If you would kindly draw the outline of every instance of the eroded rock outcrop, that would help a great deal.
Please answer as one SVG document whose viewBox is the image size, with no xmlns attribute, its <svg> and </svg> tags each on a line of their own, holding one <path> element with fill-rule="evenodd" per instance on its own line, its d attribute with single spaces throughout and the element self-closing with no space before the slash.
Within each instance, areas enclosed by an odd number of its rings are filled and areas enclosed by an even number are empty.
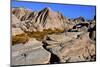
<svg viewBox="0 0 100 67">
<path fill-rule="evenodd" d="M 89 36 L 91 39 L 96 41 L 96 24 L 92 29 L 91 27 L 92 31 L 91 29 Z"/>
<path fill-rule="evenodd" d="M 63 39 L 62 37 L 64 36 L 58 35 L 55 35 L 55 37 L 53 40 L 54 35 L 51 35 L 51 39 L 47 39 L 47 41 L 45 42 L 47 46 L 46 47 L 50 52 L 56 55 L 58 56 L 56 57 L 59 57 L 61 63 L 66 62 L 70 62 L 85 61 L 91 61 L 95 60 L 95 54 L 96 56 L 95 52 L 96 48 L 95 50 L 95 42 L 92 41 L 89 37 L 89 33 L 76 33 L 78 32 L 72 34 L 71 32 L 69 35 L 65 36 L 64 37 Z M 64 39 L 66 41 L 62 41 L 61 42 L 60 38 L 55 39 L 56 37 L 57 36 L 59 37 L 60 36 L 62 40 Z M 60 41 L 57 41 L 57 39 L 60 40 Z M 70 38 L 67 38 L 68 37 Z M 66 38 L 68 39 L 65 39 Z"/>
<path fill-rule="evenodd" d="M 95 44 L 96 38 L 96 15 L 93 20 L 87 21 L 85 18 L 81 17 L 74 19 L 70 19 L 63 16 L 60 12 L 56 12 L 51 9 L 52 8 L 47 7 L 40 11 L 33 11 L 28 9 L 22 8 L 12 8 L 12 45 L 12 65 L 21 65 L 38 64 L 51 64 L 72 62 L 87 61 L 95 61 L 96 59 L 96 42 Z"/>
<path fill-rule="evenodd" d="M 23 65 L 36 64 L 45 64 L 49 63 L 50 57 L 51 57 L 51 53 L 45 50 L 42 46 L 43 44 L 35 39 L 30 39 L 27 43 L 23 44 L 18 44 L 14 46 L 12 46 L 12 65 Z"/>
<path fill-rule="evenodd" d="M 32 10 L 28 9 L 28 10 L 24 8 L 12 8 L 12 14 L 16 16 L 20 21 L 23 21 L 23 19 L 26 20 L 28 18 L 26 17 L 30 17 L 29 16 L 32 12 Z"/>
<path fill-rule="evenodd" d="M 12 26 L 12 36 L 18 35 L 24 33 L 24 31 L 19 27 L 19 23 L 21 23 L 21 22 L 16 16 L 12 14 L 12 24 L 11 22 Z"/>
<path fill-rule="evenodd" d="M 45 29 L 50 29 L 54 30 L 57 29 L 64 30 L 66 28 L 67 30 L 68 26 L 67 25 L 68 19 L 65 18 L 62 14 L 58 12 L 54 12 L 51 8 L 45 8 L 42 10 L 38 12 L 33 12 L 35 11 L 32 12 L 23 8 L 14 8 L 13 7 L 12 12 L 18 19 L 21 19 L 19 20 L 24 22 L 20 24 L 20 27 L 25 31 L 43 31 Z"/>
</svg>

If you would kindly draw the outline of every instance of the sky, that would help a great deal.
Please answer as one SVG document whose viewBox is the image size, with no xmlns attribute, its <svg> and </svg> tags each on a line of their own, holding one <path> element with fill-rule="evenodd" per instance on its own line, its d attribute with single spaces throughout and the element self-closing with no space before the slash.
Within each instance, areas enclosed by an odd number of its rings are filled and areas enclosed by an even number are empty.
<svg viewBox="0 0 100 67">
<path fill-rule="evenodd" d="M 12 0 L 12 7 L 22 7 L 33 10 L 34 11 L 39 11 L 46 7 L 50 7 L 53 11 L 58 11 L 64 15 L 65 17 L 72 18 L 76 18 L 81 16 L 88 20 L 89 20 L 93 19 L 96 12 L 96 7 L 94 6 L 89 6 L 83 5 L 85 6 L 81 5 L 68 4 L 64 4 L 50 3 L 46 3 L 34 2 L 30 2 L 20 1 L 16 1 Z"/>
</svg>

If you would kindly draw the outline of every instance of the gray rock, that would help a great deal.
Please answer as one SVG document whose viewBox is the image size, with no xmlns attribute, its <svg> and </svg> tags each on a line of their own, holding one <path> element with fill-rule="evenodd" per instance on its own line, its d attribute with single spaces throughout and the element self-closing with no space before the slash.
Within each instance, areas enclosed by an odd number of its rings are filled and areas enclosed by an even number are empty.
<svg viewBox="0 0 100 67">
<path fill-rule="evenodd" d="M 17 44 L 13 46 L 12 47 L 12 65 L 22 65 L 35 64 L 44 64 L 49 63 L 50 57 L 51 57 L 51 53 L 46 50 L 41 46 L 44 45 L 40 42 L 34 39 L 30 39 L 27 43 L 23 44 Z"/>
<path fill-rule="evenodd" d="M 29 50 L 31 51 L 28 50 L 27 52 L 23 53 L 20 55 L 20 54 L 16 56 L 12 56 L 12 65 L 23 65 L 36 64 L 45 64 L 49 63 L 49 62 L 51 55 L 49 52 L 44 49 L 45 48 L 40 47 L 40 48 Z"/>
<path fill-rule="evenodd" d="M 84 33 L 82 32 L 67 32 L 63 33 L 57 34 L 48 35 L 45 41 L 46 43 L 50 45 L 55 44 L 59 44 L 64 43 L 77 38 L 79 34 L 80 35 Z"/>
<path fill-rule="evenodd" d="M 65 62 L 70 62 L 83 61 L 89 61 L 93 58 L 91 57 L 95 55 L 95 43 L 91 42 L 91 41 L 88 36 L 89 33 L 86 33 L 79 38 L 67 43 L 64 43 L 67 45 L 65 46 L 60 50 L 60 54 L 62 55 L 63 60 L 67 61 Z M 66 60 L 66 58 L 67 58 L 67 59 Z M 94 60 L 95 60 L 95 59 L 94 58 Z"/>
<path fill-rule="evenodd" d="M 47 46 L 47 50 L 48 48 L 50 52 L 58 56 L 60 60 L 60 62 L 70 62 L 85 61 L 90 61 L 92 59 L 95 60 L 95 58 L 93 59 L 92 56 L 95 56 L 95 43 L 92 41 L 91 40 L 89 37 L 89 33 L 80 33 L 82 34 L 76 33 L 77 34 L 74 33 L 70 33 L 72 34 L 67 34 L 67 36 L 69 36 L 73 37 L 73 36 L 75 37 L 70 40 L 66 42 L 60 43 L 58 43 L 55 47 L 55 44 L 50 44 L 52 45 Z M 80 35 L 77 37 L 75 36 Z"/>
</svg>

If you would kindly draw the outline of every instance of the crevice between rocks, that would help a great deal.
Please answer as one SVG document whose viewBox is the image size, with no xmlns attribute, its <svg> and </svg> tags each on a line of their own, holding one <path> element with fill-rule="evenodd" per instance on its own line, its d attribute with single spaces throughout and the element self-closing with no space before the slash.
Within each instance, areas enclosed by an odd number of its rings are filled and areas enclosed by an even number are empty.
<svg viewBox="0 0 100 67">
<path fill-rule="evenodd" d="M 55 64 L 60 63 L 60 58 L 56 55 L 53 53 L 48 49 L 46 47 L 48 44 L 43 41 L 42 44 L 43 42 L 43 48 L 52 54 L 51 55 L 49 62 L 51 64 Z"/>
</svg>

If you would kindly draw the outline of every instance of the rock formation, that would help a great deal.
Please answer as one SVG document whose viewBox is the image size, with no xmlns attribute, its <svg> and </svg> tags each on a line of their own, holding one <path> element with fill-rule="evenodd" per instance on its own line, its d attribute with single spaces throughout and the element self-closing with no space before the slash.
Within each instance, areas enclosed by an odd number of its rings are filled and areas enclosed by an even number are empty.
<svg viewBox="0 0 100 67">
<path fill-rule="evenodd" d="M 45 29 L 49 29 L 53 30 L 57 29 L 64 30 L 67 26 L 68 19 L 65 19 L 65 18 L 62 14 L 58 12 L 54 12 L 53 10 L 49 8 L 45 8 L 42 10 L 38 12 L 33 12 L 35 11 L 32 12 L 23 8 L 13 8 L 12 11 L 12 13 L 21 21 L 23 22 L 19 23 L 19 24 L 22 30 L 23 29 L 25 31 L 30 31 L 28 32 L 32 31 L 30 32 L 35 31 L 43 31 Z"/>
<path fill-rule="evenodd" d="M 40 42 L 34 39 L 30 39 L 29 41 L 24 44 L 18 44 L 14 46 L 12 46 L 12 65 L 23 65 L 36 64 L 45 64 L 49 63 L 49 61 L 51 56 L 50 52 L 46 51 L 42 46 L 43 44 Z"/>
<path fill-rule="evenodd" d="M 92 41 L 89 37 L 89 33 L 82 33 L 82 32 L 81 33 L 74 32 L 73 34 L 71 32 L 70 33 L 65 33 L 69 35 L 70 34 L 70 36 L 68 36 L 66 35 L 66 36 L 62 36 L 62 35 L 53 35 L 50 38 L 53 36 L 54 37 L 55 36 L 56 37 L 49 40 L 47 39 L 45 43 L 46 43 L 46 49 L 48 49 L 52 53 L 56 55 L 59 57 L 61 63 L 64 63 L 64 62 L 93 61 L 95 60 L 95 54 L 97 54 L 95 52 L 96 49 L 95 49 L 95 42 Z M 58 38 L 59 36 L 64 38 L 61 39 Z M 64 39 L 65 41 L 62 41 Z M 56 36 L 58 36 L 57 38 Z M 56 39 L 58 39 L 57 41 Z M 60 40 L 59 42 L 58 40 Z M 65 39 L 65 38 L 67 38 Z M 56 38 L 56 39 L 55 38 Z"/>
<path fill-rule="evenodd" d="M 38 64 L 48 64 L 65 63 L 72 62 L 89 61 L 95 61 L 96 59 L 96 17 L 95 15 L 94 19 L 89 21 L 87 20 L 83 17 L 81 17 L 73 19 L 67 18 L 63 16 L 60 12 L 54 11 L 51 8 L 47 7 L 40 11 L 34 11 L 29 9 L 23 8 L 12 8 L 12 24 L 11 22 L 12 28 L 12 65 L 21 65 Z"/>
</svg>

